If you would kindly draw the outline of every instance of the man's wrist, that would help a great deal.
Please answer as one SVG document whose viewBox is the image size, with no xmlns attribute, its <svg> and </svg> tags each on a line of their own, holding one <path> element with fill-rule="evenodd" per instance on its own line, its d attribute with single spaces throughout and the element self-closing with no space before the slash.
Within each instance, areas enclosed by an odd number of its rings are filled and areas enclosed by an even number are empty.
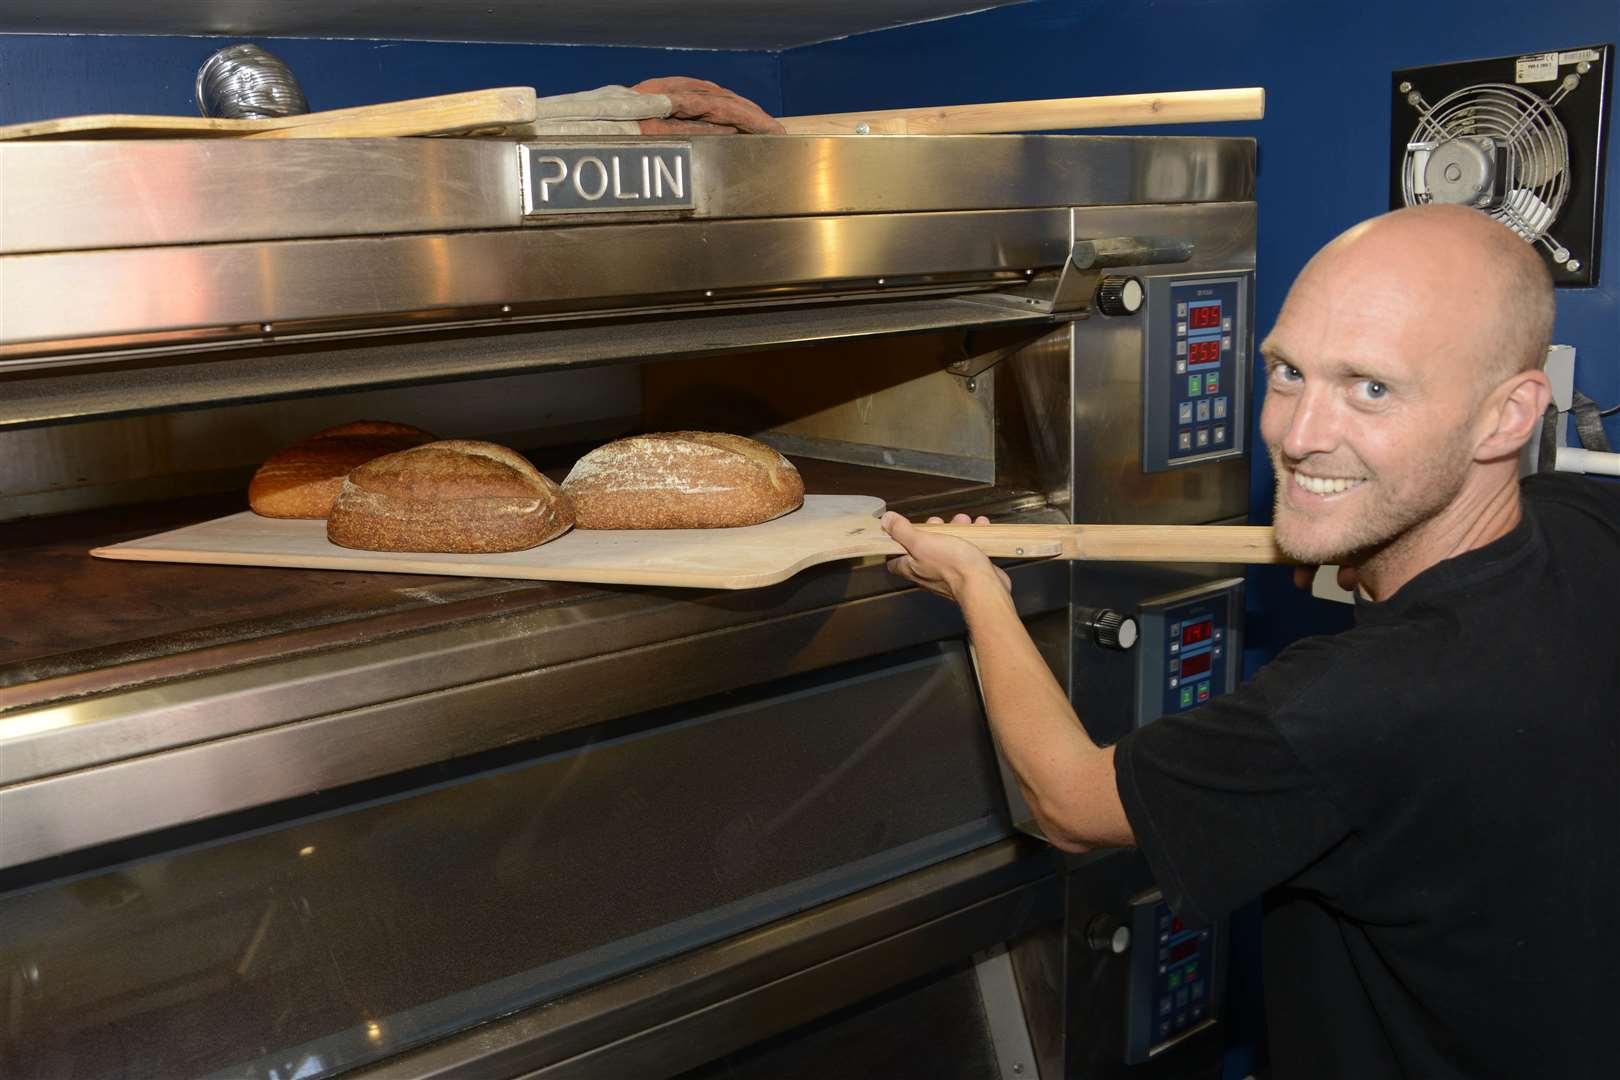
<svg viewBox="0 0 1620 1080">
<path fill-rule="evenodd" d="M 1013 609 L 1014 605 L 1007 589 L 993 570 L 982 573 L 976 573 L 967 578 L 957 592 L 959 603 L 967 620 L 971 622 L 977 617 L 987 616 L 999 609 Z"/>
</svg>

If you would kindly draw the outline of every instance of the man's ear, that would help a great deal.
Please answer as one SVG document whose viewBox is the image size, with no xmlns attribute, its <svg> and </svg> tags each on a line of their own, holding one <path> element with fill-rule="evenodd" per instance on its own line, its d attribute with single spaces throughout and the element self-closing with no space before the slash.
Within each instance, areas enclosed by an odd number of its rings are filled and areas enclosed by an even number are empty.
<svg viewBox="0 0 1620 1080">
<path fill-rule="evenodd" d="M 1486 401 L 1482 418 L 1485 425 L 1484 436 L 1476 447 L 1475 456 L 1477 460 L 1490 461 L 1516 455 L 1533 434 L 1551 399 L 1550 384 L 1544 372 L 1533 370 L 1516 374 L 1502 383 Z"/>
</svg>

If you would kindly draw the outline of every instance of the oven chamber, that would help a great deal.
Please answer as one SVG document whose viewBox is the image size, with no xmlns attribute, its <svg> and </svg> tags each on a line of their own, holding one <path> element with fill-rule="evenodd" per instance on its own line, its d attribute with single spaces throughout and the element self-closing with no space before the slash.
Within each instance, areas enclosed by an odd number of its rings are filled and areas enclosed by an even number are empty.
<svg viewBox="0 0 1620 1080">
<path fill-rule="evenodd" d="M 521 148 L 495 139 L 0 144 L 0 530 L 0 865 L 0 1071 L 19 1076 L 853 1076 L 1150 1077 L 1216 1075 L 1223 1032 L 1216 978 L 1206 1021 L 1159 1039 L 1137 971 L 1152 958 L 1152 880 L 1134 853 L 1063 857 L 1041 841 L 1002 779 L 956 609 L 898 582 L 876 561 L 823 566 L 770 589 L 729 593 L 370 574 L 95 562 L 88 548 L 239 509 L 251 467 L 277 446 L 330 423 L 371 415 L 509 443 L 559 471 L 589 444 L 629 431 L 695 427 L 754 433 L 792 456 L 813 492 L 876 494 L 912 517 L 966 510 L 1002 521 L 1206 523 L 1241 521 L 1248 507 L 1246 431 L 1255 235 L 1254 144 L 1249 139 L 1000 136 L 695 139 L 685 146 L 690 207 L 527 215 Z M 1019 609 L 1094 738 L 1108 742 L 1157 714 L 1164 673 L 1090 643 L 1077 609 L 1105 605 L 1151 620 L 1206 592 L 1227 604 L 1226 678 L 1236 681 L 1242 612 L 1238 567 L 1010 564 Z M 1201 282 L 1231 283 L 1230 446 L 1176 457 L 1175 305 Z M 1143 284 L 1142 310 L 1110 315 L 1097 302 L 1109 275 Z M 587 151 L 636 154 L 636 143 L 591 142 Z M 1205 976 L 1225 966 L 1217 934 Z"/>
</svg>

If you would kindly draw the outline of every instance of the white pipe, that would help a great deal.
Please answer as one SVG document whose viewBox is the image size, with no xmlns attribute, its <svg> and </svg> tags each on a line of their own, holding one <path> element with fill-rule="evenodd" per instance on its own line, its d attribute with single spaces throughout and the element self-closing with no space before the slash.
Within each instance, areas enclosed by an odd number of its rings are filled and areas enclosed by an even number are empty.
<svg viewBox="0 0 1620 1080">
<path fill-rule="evenodd" d="M 1620 476 L 1620 453 L 1614 453 L 1591 451 L 1580 448 L 1561 446 L 1556 449 L 1555 471 Z"/>
</svg>

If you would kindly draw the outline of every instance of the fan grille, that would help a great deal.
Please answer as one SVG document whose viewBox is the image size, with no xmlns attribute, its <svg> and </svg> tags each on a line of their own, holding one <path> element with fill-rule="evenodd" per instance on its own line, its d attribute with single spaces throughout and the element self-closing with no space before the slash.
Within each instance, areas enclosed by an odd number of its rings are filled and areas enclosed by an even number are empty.
<svg viewBox="0 0 1620 1080">
<path fill-rule="evenodd" d="M 1568 140 L 1564 127 L 1545 99 L 1514 85 L 1500 83 L 1470 85 L 1448 95 L 1423 113 L 1409 141 L 1402 174 L 1403 196 L 1407 206 L 1437 202 L 1424 179 L 1424 169 L 1434 148 L 1454 140 L 1468 140 L 1476 146 L 1489 146 L 1498 163 L 1505 193 L 1481 209 L 1532 242 L 1540 240 L 1556 219 L 1568 194 Z"/>
</svg>

